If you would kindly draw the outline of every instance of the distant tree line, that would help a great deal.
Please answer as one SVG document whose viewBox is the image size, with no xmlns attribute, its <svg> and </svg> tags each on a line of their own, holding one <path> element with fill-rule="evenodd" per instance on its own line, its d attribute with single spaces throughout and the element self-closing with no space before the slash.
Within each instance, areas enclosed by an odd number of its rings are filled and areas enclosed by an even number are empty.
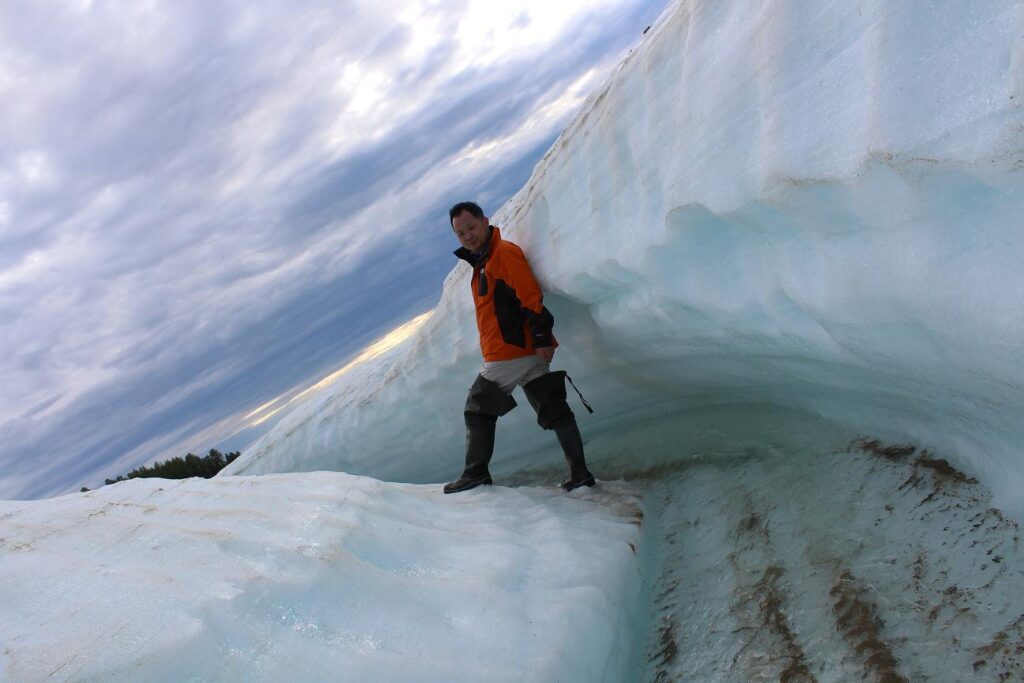
<svg viewBox="0 0 1024 683">
<path fill-rule="evenodd" d="M 158 462 L 150 467 L 140 467 L 114 479 L 105 479 L 107 485 L 135 478 L 156 477 L 170 479 L 182 479 L 192 477 L 210 478 L 241 455 L 240 451 L 230 452 L 226 455 L 215 449 L 211 449 L 206 457 L 200 457 L 189 452 L 185 457 L 175 457 L 163 462 Z"/>
</svg>

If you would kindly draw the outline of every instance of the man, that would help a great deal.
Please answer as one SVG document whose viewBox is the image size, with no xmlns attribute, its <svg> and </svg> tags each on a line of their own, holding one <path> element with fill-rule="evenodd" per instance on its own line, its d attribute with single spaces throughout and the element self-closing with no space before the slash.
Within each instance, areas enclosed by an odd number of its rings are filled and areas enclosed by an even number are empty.
<svg viewBox="0 0 1024 683">
<path fill-rule="evenodd" d="M 542 293 L 523 252 L 518 246 L 501 238 L 499 229 L 491 225 L 481 208 L 473 202 L 461 202 L 450 208 L 450 223 L 461 246 L 454 254 L 474 266 L 471 284 L 484 363 L 469 393 L 465 407 L 466 441 L 465 470 L 458 480 L 445 485 L 444 493 L 454 493 L 493 483 L 488 468 L 493 451 L 497 418 L 509 412 L 517 405 L 510 392 L 521 385 L 528 400 L 537 413 L 537 421 L 542 428 L 555 432 L 570 467 L 570 478 L 560 484 L 567 492 L 581 486 L 594 486 L 595 479 L 586 466 L 581 435 L 566 399 L 565 371 L 551 372 L 549 366 L 558 345 L 552 333 L 553 316 L 542 304 Z"/>
</svg>

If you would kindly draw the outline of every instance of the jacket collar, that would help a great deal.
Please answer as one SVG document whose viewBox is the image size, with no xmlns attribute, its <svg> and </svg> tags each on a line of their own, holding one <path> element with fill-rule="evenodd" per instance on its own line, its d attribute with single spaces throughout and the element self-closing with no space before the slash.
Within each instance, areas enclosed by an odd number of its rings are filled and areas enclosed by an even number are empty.
<svg viewBox="0 0 1024 683">
<path fill-rule="evenodd" d="M 473 252 L 463 246 L 453 252 L 458 258 L 467 262 L 475 268 L 483 265 L 487 260 L 493 250 L 501 240 L 500 231 L 496 226 L 490 226 L 490 234 L 488 239 L 483 248 L 480 252 Z"/>
</svg>

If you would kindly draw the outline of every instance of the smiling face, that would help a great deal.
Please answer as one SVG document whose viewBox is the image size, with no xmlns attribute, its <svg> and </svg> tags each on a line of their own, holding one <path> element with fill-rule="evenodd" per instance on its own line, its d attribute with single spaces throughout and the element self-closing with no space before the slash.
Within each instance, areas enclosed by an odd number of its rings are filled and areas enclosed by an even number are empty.
<svg viewBox="0 0 1024 683">
<path fill-rule="evenodd" d="M 464 211 L 452 218 L 451 223 L 456 236 L 462 246 L 474 252 L 479 251 L 485 244 L 489 236 L 489 219 L 485 216 L 477 218 L 468 211 Z"/>
</svg>

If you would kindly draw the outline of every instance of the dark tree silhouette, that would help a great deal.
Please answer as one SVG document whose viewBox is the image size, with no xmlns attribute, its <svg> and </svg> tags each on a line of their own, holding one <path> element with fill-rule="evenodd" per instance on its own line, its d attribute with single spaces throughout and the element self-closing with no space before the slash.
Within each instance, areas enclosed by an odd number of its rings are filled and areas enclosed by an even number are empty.
<svg viewBox="0 0 1024 683">
<path fill-rule="evenodd" d="M 157 462 L 151 467 L 141 467 L 131 471 L 126 475 L 121 475 L 114 479 L 106 479 L 104 484 L 111 484 L 135 478 L 159 477 L 169 479 L 182 479 L 192 477 L 210 478 L 241 455 L 240 451 L 231 452 L 226 455 L 215 449 L 211 449 L 207 455 L 201 458 L 195 454 L 189 453 L 184 457 L 175 457 L 163 462 Z M 83 487 L 83 491 L 88 490 Z"/>
</svg>

